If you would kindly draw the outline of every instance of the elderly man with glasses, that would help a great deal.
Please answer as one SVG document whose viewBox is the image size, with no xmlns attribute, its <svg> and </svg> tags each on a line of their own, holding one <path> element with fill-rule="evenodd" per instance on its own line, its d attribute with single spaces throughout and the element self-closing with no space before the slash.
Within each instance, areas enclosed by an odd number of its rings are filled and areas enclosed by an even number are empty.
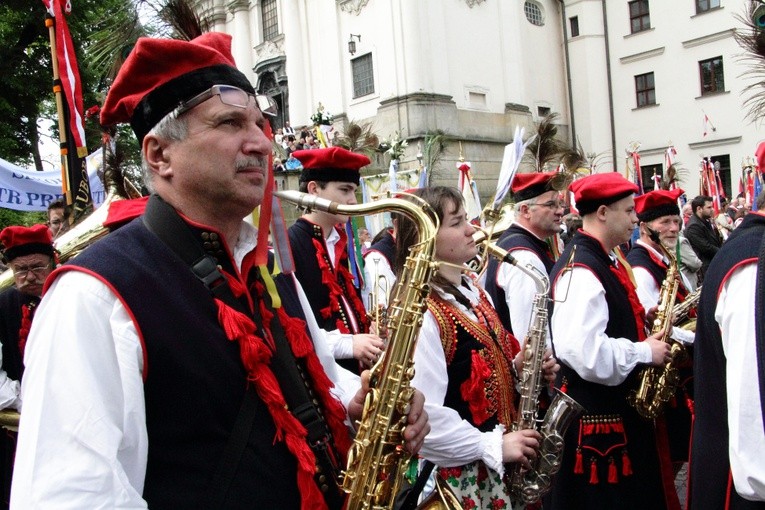
<svg viewBox="0 0 765 510">
<path fill-rule="evenodd" d="M 0 375 L 0 409 L 9 409 L 20 410 L 22 402 L 20 388 L 24 368 L 23 361 L 24 350 L 34 314 L 42 293 L 44 282 L 53 269 L 55 259 L 51 236 L 46 225 L 36 225 L 32 227 L 11 226 L 0 231 L 0 241 L 4 261 L 13 273 L 15 286 L 0 293 L 0 341 L 2 345 L 2 351 Z M 0 435 L 0 496 L 7 509 L 15 448 L 15 433 L 3 431 Z"/>
<path fill-rule="evenodd" d="M 520 266 L 533 266 L 541 276 L 547 276 L 555 263 L 555 259 L 550 245 L 554 235 L 561 231 L 561 224 L 565 205 L 558 190 L 553 188 L 557 175 L 554 171 L 544 173 L 524 173 L 515 176 L 511 188 L 515 202 L 514 208 L 515 216 L 513 223 L 500 237 L 498 245 L 512 254 L 519 262 Z M 487 269 L 485 286 L 506 329 L 511 332 L 519 339 L 524 339 L 528 331 L 532 313 L 532 305 L 537 289 L 534 281 L 522 271 L 512 265 L 491 260 Z"/>
<path fill-rule="evenodd" d="M 21 421 L 11 503 L 14 508 L 141 508 L 163 509 L 342 508 L 344 496 L 335 483 L 351 442 L 347 425 L 360 417 L 366 393 L 357 376 L 340 377 L 330 353 L 320 353 L 319 332 L 302 289 L 286 274 L 273 278 L 267 235 L 273 177 L 269 167 L 271 100 L 257 96 L 245 75 L 236 68 L 231 52 L 231 36 L 210 32 L 190 41 L 140 38 L 115 78 L 101 112 L 102 125 L 130 122 L 141 147 L 145 183 L 151 192 L 143 214 L 110 233 L 53 274 L 26 351 L 24 416 Z M 428 430 L 421 393 L 413 399 L 404 436 L 405 447 L 416 452 Z M 242 219 L 263 203 L 258 229 Z"/>
</svg>

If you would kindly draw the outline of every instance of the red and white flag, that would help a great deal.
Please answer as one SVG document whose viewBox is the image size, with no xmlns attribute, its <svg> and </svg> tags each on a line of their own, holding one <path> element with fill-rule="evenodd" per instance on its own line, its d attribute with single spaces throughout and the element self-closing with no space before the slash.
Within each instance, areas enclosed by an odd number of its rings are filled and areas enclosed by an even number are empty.
<svg viewBox="0 0 765 510">
<path fill-rule="evenodd" d="M 708 115 L 704 112 L 703 116 L 702 137 L 706 137 L 710 132 L 716 132 L 716 127 L 712 123 Z"/>
<path fill-rule="evenodd" d="M 84 125 L 82 90 L 76 57 L 70 33 L 66 21 L 65 14 L 71 13 L 71 0 L 42 0 L 48 12 L 53 19 L 55 26 L 56 55 L 58 63 L 58 72 L 61 83 L 62 94 L 69 110 L 69 132 L 76 145 L 78 156 L 84 158 L 87 154 Z"/>
</svg>

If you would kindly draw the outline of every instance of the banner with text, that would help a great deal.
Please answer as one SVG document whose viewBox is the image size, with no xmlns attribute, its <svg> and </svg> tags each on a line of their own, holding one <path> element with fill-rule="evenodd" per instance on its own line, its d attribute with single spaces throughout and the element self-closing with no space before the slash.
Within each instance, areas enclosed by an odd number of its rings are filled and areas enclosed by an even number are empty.
<svg viewBox="0 0 765 510">
<path fill-rule="evenodd" d="M 46 211 L 49 203 L 63 197 L 61 182 L 61 172 L 57 170 L 39 172 L 25 169 L 0 158 L 0 208 L 22 211 Z M 87 171 L 89 179 L 94 208 L 98 207 L 104 201 L 105 195 L 104 187 L 101 179 L 103 158 L 103 149 L 99 149 L 86 158 Z"/>
</svg>

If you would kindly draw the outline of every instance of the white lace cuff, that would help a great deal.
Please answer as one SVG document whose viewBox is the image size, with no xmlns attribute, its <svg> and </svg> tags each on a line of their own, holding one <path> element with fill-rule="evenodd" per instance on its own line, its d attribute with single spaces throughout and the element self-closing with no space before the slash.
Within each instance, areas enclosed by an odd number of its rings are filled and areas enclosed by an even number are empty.
<svg viewBox="0 0 765 510">
<path fill-rule="evenodd" d="M 482 461 L 486 464 L 486 466 L 496 472 L 502 477 L 504 474 L 504 468 L 502 447 L 503 443 L 502 438 L 505 432 L 505 428 L 502 424 L 498 424 L 492 431 L 483 433 L 481 441 L 483 445 Z"/>
</svg>

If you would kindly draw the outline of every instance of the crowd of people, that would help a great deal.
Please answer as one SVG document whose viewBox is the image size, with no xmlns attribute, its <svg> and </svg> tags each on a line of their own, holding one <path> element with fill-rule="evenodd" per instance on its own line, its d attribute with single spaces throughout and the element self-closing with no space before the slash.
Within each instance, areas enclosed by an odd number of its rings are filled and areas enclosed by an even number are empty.
<svg viewBox="0 0 765 510">
<path fill-rule="evenodd" d="M 539 398 L 540 418 L 558 391 L 584 408 L 564 429 L 559 470 L 534 509 L 680 509 L 674 478 L 680 466 L 690 462 L 689 509 L 764 508 L 765 329 L 763 325 L 765 196 L 737 223 L 738 201 L 715 218 L 712 198 L 698 195 L 681 214 L 680 190 L 645 193 L 617 172 L 590 175 L 562 185 L 555 173 L 520 173 L 511 184 L 514 220 L 496 244 L 517 262 L 489 260 L 482 278 L 467 267 L 480 253 L 458 189 L 433 185 L 401 196 L 438 217 L 430 282 L 407 281 L 410 250 L 423 241 L 413 219 L 394 213 L 391 227 L 361 240 L 366 265 L 355 268 L 349 214 L 308 209 L 287 232 L 295 271 L 275 271 L 265 207 L 256 227 L 241 219 L 271 200 L 269 103 L 234 66 L 230 36 L 211 32 L 191 41 L 141 38 L 117 75 L 101 111 L 101 124 L 130 123 L 139 141 L 148 198 L 109 210 L 110 234 L 58 268 L 53 242 L 68 224 L 65 210 L 49 212 L 49 225 L 5 228 L 0 234 L 4 259 L 13 273 L 15 286 L 0 293 L 2 360 L 0 407 L 21 411 L 18 437 L 1 434 L 3 494 L 12 508 L 264 508 L 343 509 L 346 499 L 337 483 L 376 381 L 371 379 L 393 341 L 378 313 L 392 300 L 391 291 L 428 283 L 426 298 L 414 311 L 419 329 L 412 357 L 414 394 L 404 405 L 403 448 L 422 459 L 407 479 L 420 491 L 427 478 L 443 480 L 463 508 L 528 508 L 511 476 L 537 469 L 550 432 L 518 426 L 522 403 Z M 317 149 L 287 124 L 274 135 L 300 165 L 300 192 L 353 207 L 366 156 L 335 147 Z M 641 416 L 633 398 L 644 368 L 662 369 L 679 365 L 681 375 L 663 411 L 652 421 Z M 662 289 L 674 273 L 672 303 L 682 303 L 701 286 L 694 334 L 671 323 Z M 537 370 L 542 386 L 539 396 L 527 387 L 529 370 Z M 532 337 L 543 342 L 535 357 L 526 347 Z"/>
</svg>

